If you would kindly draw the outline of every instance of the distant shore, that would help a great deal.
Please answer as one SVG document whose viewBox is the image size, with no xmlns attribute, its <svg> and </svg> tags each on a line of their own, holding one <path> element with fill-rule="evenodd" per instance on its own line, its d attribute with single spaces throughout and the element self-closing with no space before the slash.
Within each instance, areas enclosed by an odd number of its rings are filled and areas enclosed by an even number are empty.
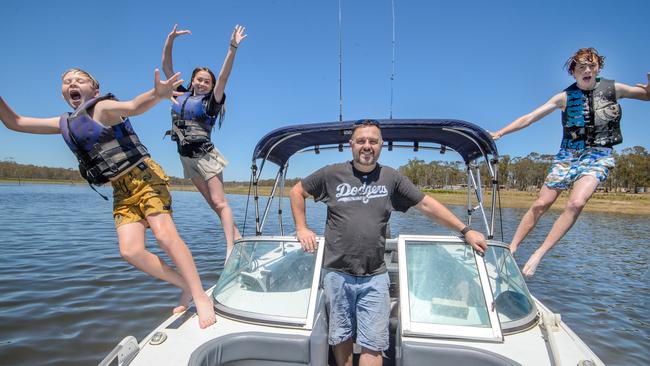
<svg viewBox="0 0 650 366">
<path fill-rule="evenodd" d="M 650 215 L 650 194 L 596 193 L 584 209 L 585 212 L 596 212 L 638 215 Z M 525 209 L 529 207 L 537 197 L 538 192 L 528 192 L 509 190 L 501 190 L 500 195 L 501 208 L 520 208 Z M 445 204 L 460 205 L 466 205 L 467 197 L 466 191 L 427 191 L 428 194 Z M 32 179 L 0 179 L 0 183 L 11 184 L 52 184 L 75 185 L 88 185 L 84 181 L 71 181 Z M 248 185 L 230 186 L 226 185 L 226 193 L 247 195 L 249 189 Z M 563 193 L 553 206 L 551 210 L 560 210 L 566 205 L 568 194 Z M 175 185 L 170 188 L 176 191 L 196 191 L 195 186 L 185 185 Z M 267 196 L 271 192 L 271 187 L 258 187 L 259 195 Z M 491 204 L 491 190 L 483 197 L 487 206 Z M 289 192 L 289 188 L 285 188 L 285 198 Z"/>
<path fill-rule="evenodd" d="M 596 192 L 583 211 L 588 212 L 617 213 L 623 214 L 642 215 L 650 215 L 650 194 L 599 193 Z M 537 197 L 538 192 L 529 192 L 510 190 L 503 190 L 499 192 L 501 207 L 506 208 L 520 208 L 524 209 L 529 208 Z M 424 191 L 444 204 L 459 205 L 467 205 L 467 195 L 466 191 Z M 568 193 L 564 192 L 551 208 L 551 210 L 562 210 L 567 201 Z M 248 186 L 225 187 L 228 194 L 241 194 L 246 195 L 248 192 Z M 174 186 L 172 190 L 180 190 L 195 191 L 196 189 L 192 186 Z M 259 195 L 268 195 L 272 187 L 259 187 Z M 491 203 L 491 191 L 485 193 L 484 202 L 488 207 Z M 285 188 L 285 196 L 286 198 L 290 188 Z M 476 205 L 475 197 L 473 201 Z"/>
</svg>

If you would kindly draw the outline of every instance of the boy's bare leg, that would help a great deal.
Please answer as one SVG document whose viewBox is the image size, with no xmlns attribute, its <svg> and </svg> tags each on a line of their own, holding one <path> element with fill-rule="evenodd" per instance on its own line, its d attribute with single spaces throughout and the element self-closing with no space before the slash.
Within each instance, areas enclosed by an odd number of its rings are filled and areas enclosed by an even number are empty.
<svg viewBox="0 0 650 366">
<path fill-rule="evenodd" d="M 170 283 L 180 288 L 182 291 L 178 306 L 174 309 L 174 312 L 184 311 L 188 307 L 191 296 L 189 288 L 181 275 L 168 265 L 161 258 L 147 250 L 145 246 L 145 235 L 146 227 L 143 220 L 142 222 L 125 224 L 117 228 L 118 239 L 120 254 L 124 259 L 135 267 L 152 276 Z"/>
<path fill-rule="evenodd" d="M 583 176 L 575 182 L 564 210 L 554 223 L 551 230 L 542 244 L 529 258 L 522 271 L 525 276 L 531 277 L 535 274 L 536 269 L 544 255 L 566 234 L 576 221 L 584 207 L 593 194 L 599 183 L 598 179 L 592 176 Z"/>
<path fill-rule="evenodd" d="M 534 227 L 543 214 L 547 211 L 562 193 L 562 189 L 551 188 L 543 184 L 537 199 L 523 217 L 514 235 L 510 245 L 510 249 L 513 255 L 515 253 L 521 243 Z"/>
<path fill-rule="evenodd" d="M 186 283 L 196 306 L 199 319 L 199 324 L 201 328 L 205 328 L 215 323 L 216 321 L 213 303 L 204 291 L 191 253 L 179 235 L 170 214 L 166 213 L 160 213 L 147 216 L 147 220 L 152 231 L 161 248 L 165 251 L 175 264 Z"/>
</svg>

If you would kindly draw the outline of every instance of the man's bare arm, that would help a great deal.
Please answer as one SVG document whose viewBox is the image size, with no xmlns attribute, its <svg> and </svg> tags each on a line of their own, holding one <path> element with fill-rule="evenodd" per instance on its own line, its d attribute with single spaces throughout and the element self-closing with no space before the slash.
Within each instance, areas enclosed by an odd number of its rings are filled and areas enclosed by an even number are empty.
<svg viewBox="0 0 650 366">
<path fill-rule="evenodd" d="M 316 235 L 308 228 L 306 220 L 306 210 L 305 199 L 310 196 L 303 188 L 301 182 L 298 182 L 290 191 L 289 195 L 292 213 L 296 228 L 296 235 L 304 250 L 308 252 L 312 252 L 317 249 Z"/>
<path fill-rule="evenodd" d="M 464 223 L 443 205 L 430 196 L 426 195 L 415 207 L 426 216 L 455 231 L 460 232 L 465 227 Z M 475 230 L 471 230 L 465 234 L 465 240 L 476 250 L 482 253 L 484 253 L 487 248 L 487 243 L 483 234 Z"/>
</svg>

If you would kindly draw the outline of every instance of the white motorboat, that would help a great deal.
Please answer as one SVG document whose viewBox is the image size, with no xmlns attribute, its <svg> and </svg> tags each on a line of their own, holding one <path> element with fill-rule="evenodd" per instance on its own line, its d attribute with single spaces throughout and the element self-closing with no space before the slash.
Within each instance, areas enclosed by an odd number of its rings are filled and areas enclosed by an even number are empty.
<svg viewBox="0 0 650 366">
<path fill-rule="evenodd" d="M 459 153 L 467 166 L 467 223 L 471 224 L 476 212 L 482 218 L 475 226 L 481 226 L 490 240 L 488 249 L 484 255 L 475 251 L 456 235 L 402 235 L 387 240 L 385 257 L 391 281 L 390 349 L 385 353 L 384 365 L 604 365 L 577 335 L 555 314 L 532 296 L 506 244 L 493 240 L 496 196 L 498 192 L 498 154 L 495 144 L 485 130 L 468 122 L 453 120 L 391 120 L 379 120 L 387 151 L 400 147 L 418 150 L 454 151 Z M 125 337 L 99 365 L 231 365 L 333 365 L 327 341 L 327 315 L 322 291 L 319 287 L 324 239 L 319 236 L 319 249 L 314 253 L 304 253 L 295 237 L 285 236 L 282 221 L 282 194 L 289 158 L 297 153 L 316 153 L 329 149 L 341 151 L 349 138 L 352 121 L 292 126 L 273 131 L 259 141 L 253 155 L 252 185 L 255 189 L 256 235 L 239 239 L 218 281 L 208 292 L 214 301 L 218 319 L 216 325 L 200 330 L 194 308 L 170 317 L 138 343 L 134 337 Z M 262 169 L 268 160 L 280 167 L 265 209 L 261 210 L 257 186 Z M 264 235 L 263 231 L 274 198 L 278 199 L 279 236 Z M 492 198 L 489 213 L 484 205 L 479 162 L 483 161 L 489 176 Z"/>
</svg>

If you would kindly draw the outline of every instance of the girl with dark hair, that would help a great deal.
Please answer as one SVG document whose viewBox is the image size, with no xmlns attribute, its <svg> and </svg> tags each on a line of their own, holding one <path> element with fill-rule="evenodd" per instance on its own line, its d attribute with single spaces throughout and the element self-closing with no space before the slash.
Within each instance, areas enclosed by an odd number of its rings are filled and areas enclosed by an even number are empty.
<svg viewBox="0 0 650 366">
<path fill-rule="evenodd" d="M 223 170 L 228 162 L 211 141 L 211 132 L 217 122 L 220 129 L 225 111 L 225 87 L 231 72 L 236 52 L 242 40 L 246 37 L 244 27 L 237 25 L 232 32 L 227 54 L 218 77 L 207 67 L 195 68 L 188 88 L 181 87 L 177 90 L 183 93 L 176 97 L 176 102 L 172 107 L 172 129 L 167 132 L 176 143 L 183 167 L 185 178 L 190 178 L 209 205 L 217 214 L 221 221 L 227 246 L 226 256 L 230 256 L 235 240 L 241 237 L 235 224 L 232 212 L 225 195 L 223 179 Z M 163 70 L 167 76 L 174 74 L 172 59 L 173 44 L 176 37 L 192 33 L 188 30 L 178 30 L 175 24 L 165 42 L 162 59 Z"/>
</svg>

